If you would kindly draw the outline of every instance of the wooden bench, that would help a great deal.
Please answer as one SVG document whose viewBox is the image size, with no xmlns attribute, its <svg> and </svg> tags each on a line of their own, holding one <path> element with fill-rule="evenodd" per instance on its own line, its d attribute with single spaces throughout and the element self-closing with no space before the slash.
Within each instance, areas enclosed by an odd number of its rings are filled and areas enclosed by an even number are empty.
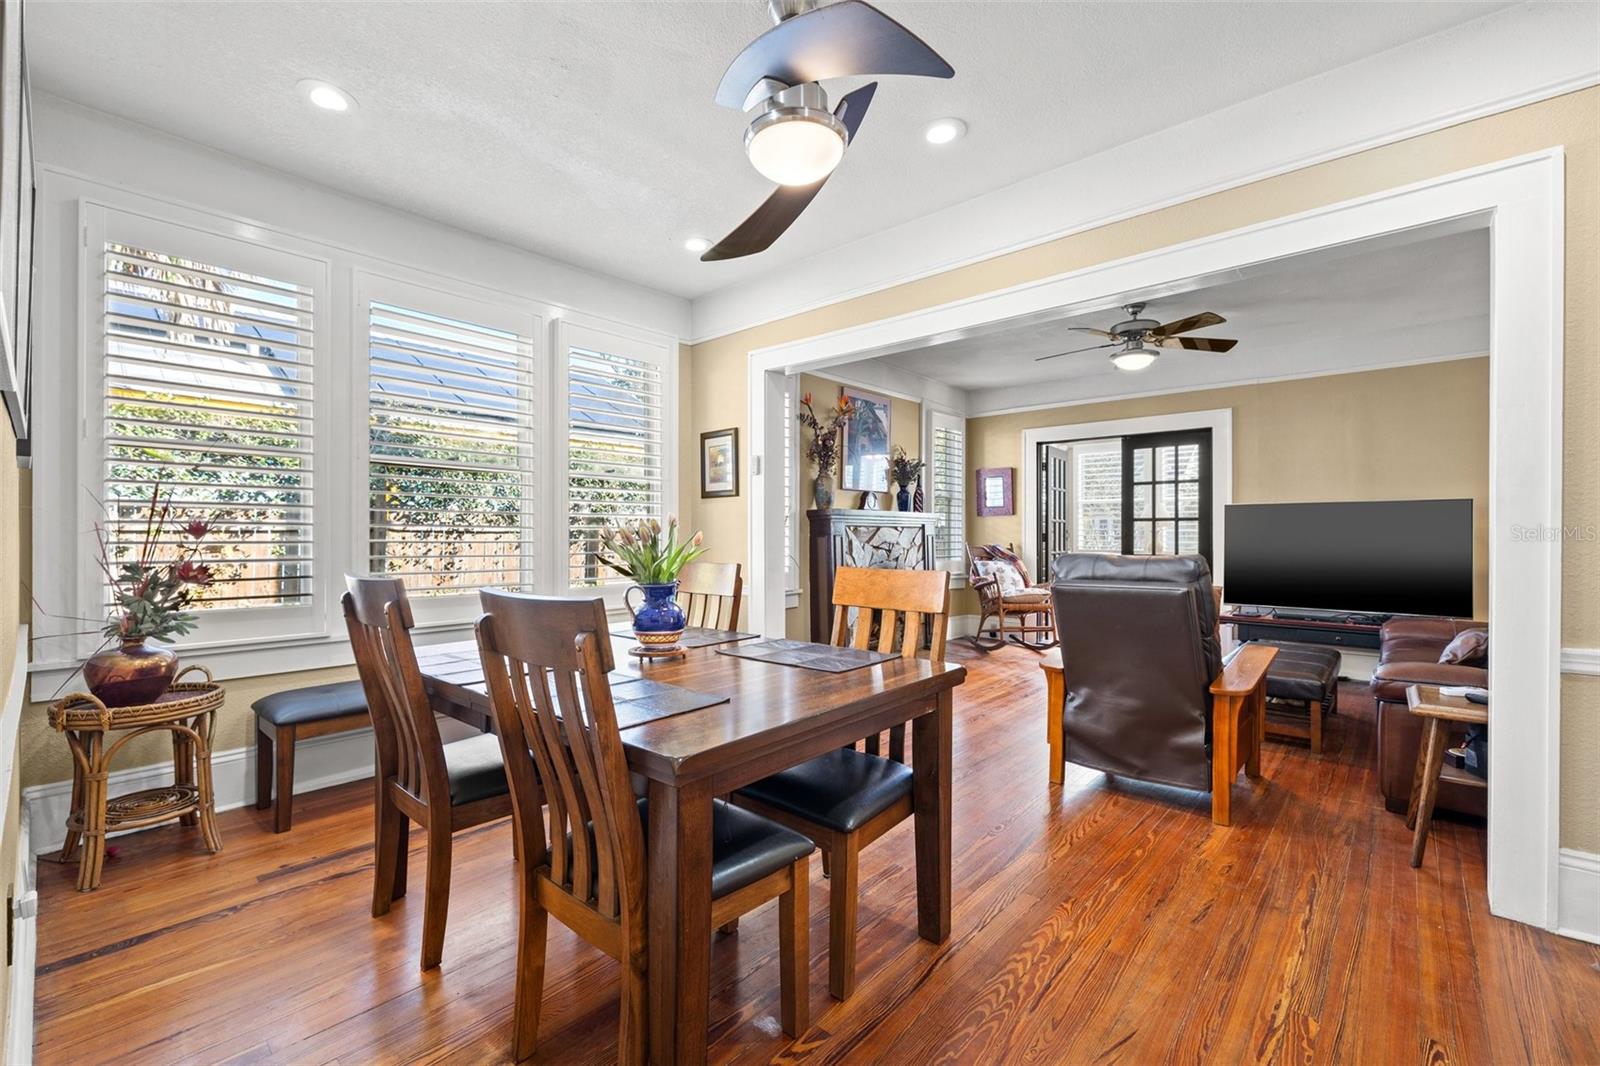
<svg viewBox="0 0 1600 1066">
<path fill-rule="evenodd" d="M 277 804 L 274 814 L 274 833 L 286 832 L 291 828 L 294 778 L 295 746 L 297 740 L 355 730 L 371 725 L 362 683 L 358 680 L 282 691 L 264 697 L 251 704 L 257 718 L 257 809 L 264 810 L 271 806 L 276 781 Z"/>
</svg>

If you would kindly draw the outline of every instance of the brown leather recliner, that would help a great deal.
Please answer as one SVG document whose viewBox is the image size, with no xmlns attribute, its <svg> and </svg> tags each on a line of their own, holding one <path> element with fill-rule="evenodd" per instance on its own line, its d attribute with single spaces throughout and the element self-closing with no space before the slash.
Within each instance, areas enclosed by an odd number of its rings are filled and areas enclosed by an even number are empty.
<svg viewBox="0 0 1600 1066">
<path fill-rule="evenodd" d="M 1470 620 L 1423 617 L 1402 617 L 1389 620 L 1381 629 L 1380 661 L 1370 680 L 1370 689 L 1377 706 L 1377 757 L 1380 789 L 1388 811 L 1404 814 L 1408 805 L 1422 733 L 1422 723 L 1407 708 L 1406 688 L 1412 684 L 1488 686 L 1487 667 L 1439 663 L 1440 654 L 1461 631 L 1487 628 L 1487 623 Z M 1435 807 L 1480 816 L 1485 815 L 1486 791 L 1441 781 Z M 1457 735 L 1452 733 L 1451 744 L 1457 743 Z"/>
<path fill-rule="evenodd" d="M 1065 676 L 1064 738 L 1067 760 L 1109 773 L 1206 792 L 1212 788 L 1210 684 L 1222 666 L 1210 572 L 1203 558 L 1066 554 L 1059 555 L 1051 565 L 1052 587 Z"/>
</svg>

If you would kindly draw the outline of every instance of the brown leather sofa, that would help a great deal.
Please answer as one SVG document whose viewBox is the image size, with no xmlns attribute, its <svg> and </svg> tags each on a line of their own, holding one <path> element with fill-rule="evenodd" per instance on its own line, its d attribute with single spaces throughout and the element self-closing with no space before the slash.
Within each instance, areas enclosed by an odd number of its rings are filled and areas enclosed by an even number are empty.
<svg viewBox="0 0 1600 1066">
<path fill-rule="evenodd" d="M 1421 722 L 1407 710 L 1406 687 L 1411 684 L 1488 686 L 1488 667 L 1439 663 L 1441 652 L 1462 630 L 1487 629 L 1487 623 L 1464 619 L 1401 617 L 1386 622 L 1381 630 L 1380 662 L 1371 679 L 1370 690 L 1377 704 L 1377 756 L 1380 788 L 1388 811 L 1404 814 L 1408 805 L 1422 733 Z M 1435 807 L 1480 816 L 1485 814 L 1486 790 L 1463 787 L 1442 781 Z"/>
</svg>

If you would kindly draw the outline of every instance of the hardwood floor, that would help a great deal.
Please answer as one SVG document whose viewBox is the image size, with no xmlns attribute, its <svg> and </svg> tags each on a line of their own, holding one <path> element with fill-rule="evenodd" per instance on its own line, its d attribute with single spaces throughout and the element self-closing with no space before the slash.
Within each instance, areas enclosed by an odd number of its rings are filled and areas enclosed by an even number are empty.
<svg viewBox="0 0 1600 1066">
<path fill-rule="evenodd" d="M 756 910 L 713 946 L 711 1055 L 715 1061 L 1058 1062 L 1118 1061 L 1600 1062 L 1600 949 L 1489 916 L 1484 890 L 1484 834 L 1475 824 L 1438 819 L 1422 869 L 1410 870 L 1403 819 L 1383 811 L 1373 776 L 1372 710 L 1362 688 L 1346 687 L 1319 759 L 1298 742 L 1267 742 L 1264 788 L 1235 785 L 1233 828 L 1212 826 L 1207 796 L 1119 781 L 1069 765 L 1064 786 L 1047 784 L 1042 674 L 1032 653 L 1013 648 L 977 656 L 961 642 L 950 647 L 972 674 L 956 694 L 953 936 L 942 948 L 918 939 L 911 824 L 906 822 L 861 856 L 857 994 L 845 1005 L 827 999 L 827 882 L 811 867 L 811 1029 L 793 1044 L 779 1030 L 776 905 Z M 273 835 L 270 811 L 236 810 L 219 816 L 224 851 L 207 856 L 194 830 L 169 827 L 118 839 L 99 892 L 77 894 L 74 868 L 41 861 L 35 1055 L 40 1063 L 505 1061 L 510 1050 L 515 887 L 506 822 L 459 833 L 442 968 L 425 974 L 417 966 L 422 906 L 421 879 L 384 920 L 370 918 L 372 817 L 369 785 L 357 784 L 298 797 L 294 831 Z M 552 921 L 539 1060 L 604 1063 L 615 1054 L 618 967 Z M 412 869 L 422 869 L 422 834 L 413 833 Z"/>
</svg>

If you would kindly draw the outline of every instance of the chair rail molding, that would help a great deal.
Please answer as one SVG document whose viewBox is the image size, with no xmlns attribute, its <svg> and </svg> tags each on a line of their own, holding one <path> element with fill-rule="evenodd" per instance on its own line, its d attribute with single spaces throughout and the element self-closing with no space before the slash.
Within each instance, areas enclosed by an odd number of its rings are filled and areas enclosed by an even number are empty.
<svg viewBox="0 0 1600 1066">
<path fill-rule="evenodd" d="M 1105 305 L 1124 293 L 1431 225 L 1468 223 L 1489 230 L 1493 246 L 1490 297 L 1490 595 L 1499 636 L 1490 649 L 1498 696 L 1526 711 L 1523 727 L 1500 739 L 1490 773 L 1487 890 L 1492 913 L 1550 930 L 1557 927 L 1561 674 L 1560 626 L 1562 545 L 1556 540 L 1531 544 L 1514 540 L 1512 523 L 1560 528 L 1562 508 L 1565 151 L 1553 147 L 1142 254 L 823 334 L 752 350 L 748 355 L 747 400 L 752 455 L 780 454 L 783 375 L 829 364 L 914 350 L 936 335 L 960 334 L 1024 315 L 1059 315 Z M 752 475 L 748 554 L 752 565 L 751 627 L 772 635 L 783 632 L 782 599 L 765 591 L 783 588 L 780 553 L 768 551 L 768 539 L 782 528 L 782 492 L 765 473 Z"/>
</svg>

